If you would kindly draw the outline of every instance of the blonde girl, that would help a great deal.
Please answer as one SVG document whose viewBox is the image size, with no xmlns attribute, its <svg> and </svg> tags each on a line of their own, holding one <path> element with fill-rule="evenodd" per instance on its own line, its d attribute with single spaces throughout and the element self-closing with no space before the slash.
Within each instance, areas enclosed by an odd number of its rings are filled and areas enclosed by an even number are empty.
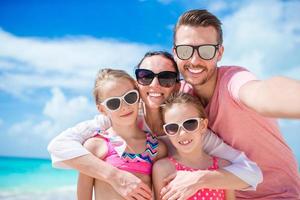
<svg viewBox="0 0 300 200">
<path fill-rule="evenodd" d="M 103 69 L 98 74 L 95 82 L 94 95 L 97 107 L 100 112 L 108 117 L 112 123 L 112 127 L 105 131 L 98 131 L 95 136 L 84 143 L 85 148 L 100 159 L 122 170 L 128 171 L 142 180 L 142 184 L 149 187 L 141 187 L 144 188 L 151 188 L 152 184 L 151 177 L 152 167 L 152 163 L 159 158 L 163 157 L 167 154 L 167 150 L 164 144 L 156 139 L 150 132 L 143 131 L 137 126 L 137 122 L 139 105 L 139 95 L 135 81 L 125 72 L 121 70 Z M 105 199 L 124 199 L 118 192 L 116 192 L 112 186 L 105 181 L 98 180 L 80 173 L 78 180 L 78 200 L 85 200 L 92 199 L 93 186 L 96 200 Z M 138 199 L 151 199 L 151 191 L 146 190 L 140 191 Z"/>
<path fill-rule="evenodd" d="M 157 161 L 154 165 L 153 170 L 153 181 L 156 199 L 161 199 L 160 192 L 165 186 L 164 178 L 165 179 L 172 174 L 182 171 L 190 171 L 202 173 L 208 170 L 216 170 L 228 165 L 229 162 L 207 154 L 203 150 L 203 136 L 207 129 L 208 121 L 205 113 L 200 101 L 195 97 L 189 94 L 183 93 L 175 93 L 168 98 L 163 109 L 163 115 L 164 123 L 163 127 L 164 131 L 169 138 L 176 150 L 175 154 Z M 216 188 L 212 185 L 208 186 L 202 181 L 195 183 L 183 193 L 179 191 L 175 194 L 169 194 L 178 199 L 189 199 L 194 200 L 198 199 L 203 200 L 215 200 L 234 199 L 234 194 L 232 190 L 227 190 Z M 168 199 L 168 194 L 162 199 Z"/>
</svg>

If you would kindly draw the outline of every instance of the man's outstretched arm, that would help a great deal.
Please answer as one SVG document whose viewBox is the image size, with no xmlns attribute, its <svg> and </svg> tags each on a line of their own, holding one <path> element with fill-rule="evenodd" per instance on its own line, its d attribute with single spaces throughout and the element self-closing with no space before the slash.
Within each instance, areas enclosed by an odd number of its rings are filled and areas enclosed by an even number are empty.
<svg viewBox="0 0 300 200">
<path fill-rule="evenodd" d="M 246 83 L 240 88 L 239 93 L 239 97 L 240 101 L 246 105 L 246 106 L 267 117 L 282 118 L 300 118 L 300 81 L 289 78 L 277 76 L 266 80 L 259 80 L 251 81 Z"/>
</svg>

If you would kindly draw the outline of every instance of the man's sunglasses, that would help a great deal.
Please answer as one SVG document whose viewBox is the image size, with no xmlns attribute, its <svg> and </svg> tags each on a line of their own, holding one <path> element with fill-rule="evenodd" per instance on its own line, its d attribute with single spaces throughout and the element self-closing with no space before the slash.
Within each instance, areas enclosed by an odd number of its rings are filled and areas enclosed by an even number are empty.
<svg viewBox="0 0 300 200">
<path fill-rule="evenodd" d="M 122 96 L 118 97 L 111 97 L 106 99 L 102 102 L 100 103 L 103 105 L 108 109 L 111 111 L 117 111 L 121 106 L 121 102 L 122 100 L 128 104 L 128 105 L 132 105 L 136 103 L 139 99 L 139 94 L 137 90 L 130 90 Z"/>
<path fill-rule="evenodd" d="M 215 44 L 206 44 L 202 45 L 195 46 L 191 45 L 177 45 L 174 47 L 175 49 L 176 54 L 179 59 L 184 60 L 190 59 L 193 55 L 194 54 L 194 50 L 197 50 L 199 57 L 205 60 L 209 60 L 213 59 L 216 53 L 216 52 L 219 48 L 219 44 L 213 45 Z"/>
<path fill-rule="evenodd" d="M 163 129 L 166 134 L 170 136 L 174 136 L 179 132 L 180 128 L 184 128 L 182 129 L 189 133 L 195 131 L 197 129 L 198 129 L 200 122 L 204 119 L 200 118 L 191 118 L 186 120 L 181 123 L 168 123 L 163 125 Z"/>
<path fill-rule="evenodd" d="M 159 73 L 155 73 L 150 70 L 146 69 L 136 69 L 135 72 L 136 78 L 139 84 L 144 85 L 150 85 L 155 77 L 159 78 L 158 79 L 159 84 L 163 87 L 171 87 L 178 81 L 177 78 L 178 74 L 176 72 L 170 71 L 163 71 Z"/>
</svg>

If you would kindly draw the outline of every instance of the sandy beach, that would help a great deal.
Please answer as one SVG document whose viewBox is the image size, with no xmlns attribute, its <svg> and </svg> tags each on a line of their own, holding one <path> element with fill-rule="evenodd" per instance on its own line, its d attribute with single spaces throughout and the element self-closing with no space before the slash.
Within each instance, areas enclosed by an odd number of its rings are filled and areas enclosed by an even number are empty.
<svg viewBox="0 0 300 200">
<path fill-rule="evenodd" d="M 72 200 L 76 199 L 76 186 L 71 186 L 73 187 L 65 187 L 60 189 L 44 191 L 39 190 L 33 191 L 24 191 L 20 190 L 2 191 L 0 189 L 0 199 L 3 200 L 32 200 L 36 199 L 41 200 Z"/>
</svg>

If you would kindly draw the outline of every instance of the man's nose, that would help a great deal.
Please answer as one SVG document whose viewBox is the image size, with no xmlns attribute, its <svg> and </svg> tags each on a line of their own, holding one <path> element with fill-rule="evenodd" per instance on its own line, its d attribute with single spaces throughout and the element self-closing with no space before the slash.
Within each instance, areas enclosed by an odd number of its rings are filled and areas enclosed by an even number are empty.
<svg viewBox="0 0 300 200">
<path fill-rule="evenodd" d="M 191 64 L 196 65 L 198 65 L 200 63 L 204 62 L 204 61 L 199 55 L 197 50 L 195 48 L 192 56 L 190 59 Z"/>
</svg>

